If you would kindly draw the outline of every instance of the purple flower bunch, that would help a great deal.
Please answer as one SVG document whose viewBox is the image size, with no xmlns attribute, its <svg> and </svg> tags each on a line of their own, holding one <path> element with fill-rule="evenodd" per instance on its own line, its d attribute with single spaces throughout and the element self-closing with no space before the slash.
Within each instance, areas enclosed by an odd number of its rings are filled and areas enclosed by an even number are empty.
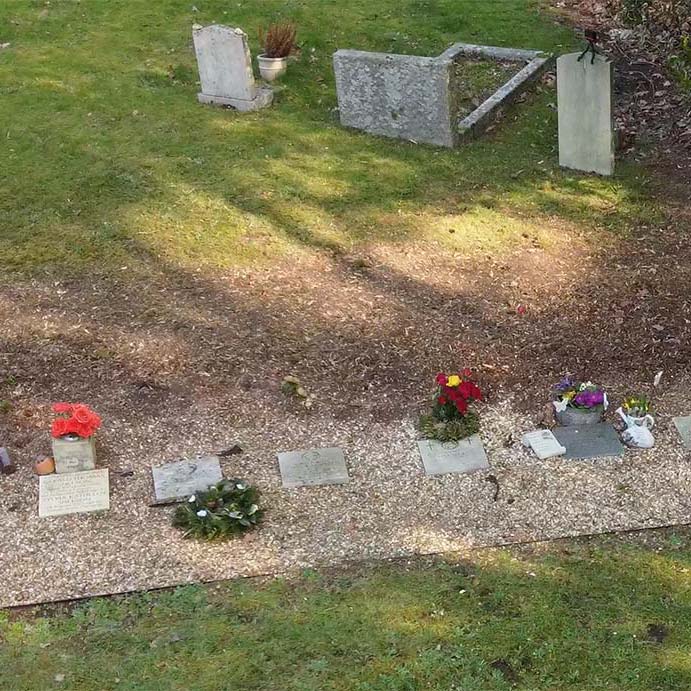
<svg viewBox="0 0 691 691">
<path fill-rule="evenodd" d="M 567 376 L 562 379 L 554 388 L 555 395 L 554 399 L 560 403 L 560 409 L 567 407 L 590 409 L 598 406 L 602 406 L 606 409 L 608 405 L 606 393 L 603 387 L 590 381 L 581 382 Z"/>
</svg>

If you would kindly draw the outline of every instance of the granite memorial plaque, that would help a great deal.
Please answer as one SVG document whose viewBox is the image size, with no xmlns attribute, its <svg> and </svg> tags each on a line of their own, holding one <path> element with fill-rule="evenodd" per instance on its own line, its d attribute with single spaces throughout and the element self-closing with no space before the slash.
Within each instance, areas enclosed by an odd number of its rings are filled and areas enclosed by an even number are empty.
<svg viewBox="0 0 691 691">
<path fill-rule="evenodd" d="M 109 496 L 109 480 L 108 469 L 103 468 L 75 473 L 53 474 L 39 477 L 39 517 L 43 518 L 71 514 L 105 510 L 110 509 Z"/>
<path fill-rule="evenodd" d="M 674 424 L 682 439 L 683 445 L 687 450 L 691 450 L 691 416 L 684 416 L 682 417 L 677 417 L 673 418 Z"/>
<path fill-rule="evenodd" d="M 440 442 L 435 440 L 419 440 L 418 445 L 426 475 L 430 476 L 451 473 L 466 473 L 478 470 L 489 468 L 488 460 L 479 435 L 477 434 L 459 441 Z"/>
<path fill-rule="evenodd" d="M 156 504 L 171 503 L 184 500 L 196 492 L 205 490 L 223 479 L 218 456 L 207 456 L 194 459 L 180 461 L 152 468 Z"/>
<path fill-rule="evenodd" d="M 349 478 L 343 452 L 340 448 L 333 448 L 313 449 L 279 453 L 278 459 L 284 488 L 332 484 L 342 484 L 348 482 Z"/>
<path fill-rule="evenodd" d="M 623 455 L 625 450 L 614 427 L 607 423 L 594 424 L 578 426 L 557 427 L 552 431 L 560 444 L 566 448 L 565 459 L 585 459 Z"/>
</svg>

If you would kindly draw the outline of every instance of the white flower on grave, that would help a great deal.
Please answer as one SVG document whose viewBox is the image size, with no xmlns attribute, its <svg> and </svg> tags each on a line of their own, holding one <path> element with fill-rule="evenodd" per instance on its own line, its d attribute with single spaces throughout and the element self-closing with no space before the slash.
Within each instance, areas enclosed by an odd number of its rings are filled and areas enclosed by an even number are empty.
<svg viewBox="0 0 691 691">
<path fill-rule="evenodd" d="M 228 515 L 231 518 L 236 519 L 240 519 L 244 516 L 241 512 L 237 511 L 232 511 L 234 512 L 229 512 Z"/>
<path fill-rule="evenodd" d="M 552 402 L 557 413 L 558 412 L 563 412 L 567 409 L 568 405 L 568 400 L 566 399 L 560 399 L 562 400 Z"/>
<path fill-rule="evenodd" d="M 203 518 L 207 516 L 208 514 L 207 510 L 202 509 L 202 510 L 197 511 L 196 514 L 198 517 Z"/>
<path fill-rule="evenodd" d="M 236 489 L 240 490 L 244 490 L 246 488 L 244 484 L 242 483 L 236 483 Z"/>
<path fill-rule="evenodd" d="M 193 495 L 189 497 L 188 501 L 189 503 L 193 503 L 197 500 L 196 499 L 195 495 Z"/>
<path fill-rule="evenodd" d="M 249 509 L 248 511 L 248 515 L 253 515 L 258 510 L 258 506 L 256 504 L 252 504 Z"/>
</svg>

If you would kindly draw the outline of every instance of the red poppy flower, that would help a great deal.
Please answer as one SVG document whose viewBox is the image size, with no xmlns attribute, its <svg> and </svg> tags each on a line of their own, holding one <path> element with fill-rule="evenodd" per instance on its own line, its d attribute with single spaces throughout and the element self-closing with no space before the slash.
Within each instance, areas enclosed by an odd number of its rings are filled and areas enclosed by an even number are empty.
<svg viewBox="0 0 691 691">
<path fill-rule="evenodd" d="M 445 405 L 448 401 L 448 399 L 444 396 L 439 396 L 437 400 L 438 404 L 441 405 Z"/>
<path fill-rule="evenodd" d="M 441 386 L 447 385 L 446 384 L 447 378 L 445 374 L 443 373 L 439 373 L 436 377 L 436 383 Z"/>
</svg>

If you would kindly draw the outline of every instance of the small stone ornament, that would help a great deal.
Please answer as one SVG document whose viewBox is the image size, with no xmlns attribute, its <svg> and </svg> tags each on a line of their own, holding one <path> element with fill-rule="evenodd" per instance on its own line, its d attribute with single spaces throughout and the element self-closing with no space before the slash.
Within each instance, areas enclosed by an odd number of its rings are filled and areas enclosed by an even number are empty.
<svg viewBox="0 0 691 691">
<path fill-rule="evenodd" d="M 5 447 L 0 447 L 0 470 L 3 475 L 8 475 L 13 473 L 16 471 L 16 467 L 11 460 L 7 451 Z"/>
<path fill-rule="evenodd" d="M 656 442 L 650 430 L 654 427 L 654 419 L 650 414 L 640 417 L 634 417 L 626 414 L 621 407 L 616 411 L 623 421 L 626 427 L 622 433 L 622 440 L 629 446 L 635 448 L 652 448 Z"/>
</svg>

